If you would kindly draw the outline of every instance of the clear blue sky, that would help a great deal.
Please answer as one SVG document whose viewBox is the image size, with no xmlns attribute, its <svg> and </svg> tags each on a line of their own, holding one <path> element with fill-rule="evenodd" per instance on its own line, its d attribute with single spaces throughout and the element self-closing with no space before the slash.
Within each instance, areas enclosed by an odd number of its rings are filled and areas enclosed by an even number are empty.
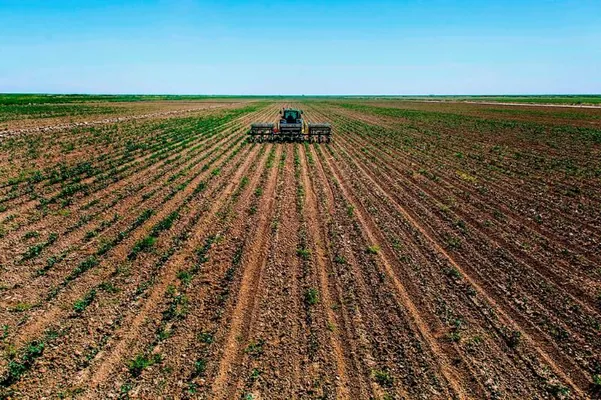
<svg viewBox="0 0 601 400">
<path fill-rule="evenodd" d="M 601 93 L 601 0 L 547 1 L 516 0 L 494 1 L 478 0 L 448 1 L 354 1 L 243 1 L 159 0 L 155 1 L 73 0 L 0 0 L 0 92 L 259 94 L 440 94 Z"/>
</svg>

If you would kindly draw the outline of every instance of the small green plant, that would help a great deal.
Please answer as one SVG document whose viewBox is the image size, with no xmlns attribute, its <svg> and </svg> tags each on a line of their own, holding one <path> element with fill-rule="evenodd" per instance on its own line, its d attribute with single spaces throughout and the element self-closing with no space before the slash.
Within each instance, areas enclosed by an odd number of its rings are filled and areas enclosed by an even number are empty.
<svg viewBox="0 0 601 400">
<path fill-rule="evenodd" d="M 373 370 L 372 373 L 373 377 L 376 382 L 382 386 L 388 387 L 392 386 L 393 382 L 393 379 L 389 371 L 387 369 L 385 370 Z"/>
<path fill-rule="evenodd" d="M 195 188 L 193 192 L 194 196 L 195 195 L 205 190 L 206 186 L 206 183 L 204 182 L 200 182 Z"/>
<path fill-rule="evenodd" d="M 41 356 L 45 348 L 45 343 L 42 341 L 31 341 L 24 349 L 19 359 L 15 358 L 16 354 L 8 363 L 8 372 L 0 380 L 0 386 L 9 386 L 18 381 L 24 373 L 32 367 L 35 360 L 36 359 Z"/>
<path fill-rule="evenodd" d="M 214 339 L 212 334 L 209 332 L 201 332 L 198 336 L 198 340 L 203 343 L 208 344 L 209 344 L 213 343 Z"/>
<path fill-rule="evenodd" d="M 172 332 L 172 330 L 164 326 L 161 326 L 158 330 L 157 335 L 158 341 L 163 341 L 167 339 L 171 336 Z"/>
<path fill-rule="evenodd" d="M 46 245 L 47 246 L 54 243 L 58 238 L 58 234 L 54 232 L 53 232 L 51 233 L 50 233 L 47 240 Z"/>
<path fill-rule="evenodd" d="M 263 339 L 259 339 L 256 341 L 251 341 L 247 347 L 246 346 L 245 353 L 246 353 L 252 356 L 257 356 L 262 354 L 263 352 L 263 348 L 265 344 L 265 340 Z"/>
<path fill-rule="evenodd" d="M 76 301 L 74 304 L 73 308 L 75 312 L 80 313 L 81 313 L 92 303 L 96 296 L 96 290 L 92 289 L 81 299 Z"/>
<path fill-rule="evenodd" d="M 595 391 L 600 392 L 601 392 L 601 374 L 594 374 L 592 378 L 593 382 L 593 387 Z"/>
<path fill-rule="evenodd" d="M 500 211 L 496 209 L 493 211 L 493 215 L 495 218 L 496 219 L 500 221 L 504 221 L 506 218 L 504 214 Z"/>
<path fill-rule="evenodd" d="M 176 211 L 174 211 L 158 223 L 155 225 L 151 231 L 150 236 L 155 237 L 156 237 L 163 231 L 170 229 L 175 221 L 179 218 L 179 213 Z"/>
<path fill-rule="evenodd" d="M 123 395 L 119 398 L 129 398 L 128 394 L 133 388 L 133 386 L 131 382 L 127 382 L 123 384 L 122 384 L 119 390 L 120 394 Z"/>
<path fill-rule="evenodd" d="M 19 302 L 13 307 L 12 307 L 11 311 L 18 312 L 23 312 L 27 311 L 32 308 L 31 304 L 27 303 Z"/>
<path fill-rule="evenodd" d="M 132 260 L 136 259 L 140 252 L 149 252 L 153 247 L 157 239 L 156 237 L 152 236 L 146 236 L 135 244 L 128 256 L 128 259 Z"/>
<path fill-rule="evenodd" d="M 304 248 L 301 248 L 297 249 L 297 255 L 303 259 L 306 260 L 310 259 L 311 253 L 312 252 L 308 249 Z"/>
<path fill-rule="evenodd" d="M 335 263 L 340 264 L 346 264 L 347 262 L 343 255 L 337 255 L 334 260 Z"/>
<path fill-rule="evenodd" d="M 88 270 L 98 265 L 99 261 L 97 260 L 95 256 L 89 256 L 89 257 L 82 261 L 75 270 L 72 271 L 70 275 L 65 278 L 66 282 L 73 280 Z"/>
<path fill-rule="evenodd" d="M 457 237 L 449 235 L 448 234 L 445 238 L 445 243 L 447 248 L 452 249 L 457 249 L 461 247 L 461 239 Z"/>
<path fill-rule="evenodd" d="M 117 293 L 121 290 L 109 282 L 104 282 L 99 285 L 99 287 L 100 289 L 108 293 Z"/>
<path fill-rule="evenodd" d="M 559 383 L 551 383 L 547 385 L 546 390 L 555 397 L 561 398 L 565 398 L 569 396 L 570 392 L 569 388 Z"/>
<path fill-rule="evenodd" d="M 198 384 L 197 384 L 193 382 L 189 382 L 188 384 L 187 391 L 189 394 L 193 394 L 197 393 L 198 389 Z"/>
<path fill-rule="evenodd" d="M 134 359 L 128 362 L 127 366 L 132 376 L 136 377 L 140 376 L 143 370 L 153 365 L 162 361 L 162 358 L 160 354 L 155 354 L 151 356 L 148 356 L 144 354 L 138 354 Z"/>
<path fill-rule="evenodd" d="M 179 272 L 178 271 L 177 277 L 182 283 L 182 284 L 186 285 L 186 286 L 190 284 L 192 280 L 192 275 L 189 271 L 183 270 Z"/>
<path fill-rule="evenodd" d="M 314 288 L 309 288 L 305 294 L 305 302 L 310 306 L 316 305 L 319 301 L 319 295 L 318 290 Z"/>
<path fill-rule="evenodd" d="M 183 294 L 178 294 L 170 293 L 169 288 L 168 290 L 169 296 L 173 297 L 172 298 L 170 303 L 168 309 L 163 312 L 163 318 L 167 321 L 181 319 L 185 317 L 188 313 L 188 297 Z"/>
<path fill-rule="evenodd" d="M 207 363 L 205 359 L 201 358 L 196 361 L 194 365 L 194 375 L 197 376 L 203 376 L 206 370 Z"/>
<path fill-rule="evenodd" d="M 41 253 L 45 246 L 45 243 L 39 243 L 37 244 L 29 247 L 25 252 L 22 257 L 23 261 L 35 258 L 36 257 Z"/>
<path fill-rule="evenodd" d="M 447 335 L 447 339 L 452 342 L 457 343 L 459 343 L 461 340 L 461 333 L 457 330 L 453 330 L 453 331 L 448 333 Z"/>
<path fill-rule="evenodd" d="M 377 245 L 373 245 L 368 247 L 367 246 L 366 252 L 369 254 L 375 255 L 379 253 L 380 249 L 381 248 Z"/>
<path fill-rule="evenodd" d="M 460 272 L 457 268 L 453 267 L 446 269 L 446 275 L 452 278 L 457 279 L 461 279 L 462 276 Z"/>
<path fill-rule="evenodd" d="M 460 231 L 463 233 L 467 233 L 468 230 L 466 224 L 464 220 L 458 219 L 454 224 L 458 229 Z"/>
<path fill-rule="evenodd" d="M 254 368 L 251 373 L 250 377 L 252 381 L 253 381 L 257 380 L 260 376 L 261 375 L 261 371 L 259 369 L 255 368 Z"/>
<path fill-rule="evenodd" d="M 25 233 L 23 237 L 26 239 L 35 238 L 39 237 L 39 232 L 35 231 L 29 231 Z"/>
</svg>

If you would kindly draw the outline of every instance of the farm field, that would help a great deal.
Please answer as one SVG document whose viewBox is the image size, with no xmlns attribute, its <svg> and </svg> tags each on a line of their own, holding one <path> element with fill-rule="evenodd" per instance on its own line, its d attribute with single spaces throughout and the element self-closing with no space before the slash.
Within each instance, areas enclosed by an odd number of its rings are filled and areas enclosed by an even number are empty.
<svg viewBox="0 0 601 400">
<path fill-rule="evenodd" d="M 299 98 L 272 98 L 96 99 L 92 102 L 24 98 L 0 106 L 0 398 L 143 398 L 270 399 L 274 398 L 365 399 L 601 399 L 601 109 L 412 101 L 405 99 Z M 246 133 L 251 122 L 275 122 L 283 105 L 300 108 L 307 122 L 331 122 L 334 138 L 330 144 L 288 143 L 247 143 Z"/>
</svg>

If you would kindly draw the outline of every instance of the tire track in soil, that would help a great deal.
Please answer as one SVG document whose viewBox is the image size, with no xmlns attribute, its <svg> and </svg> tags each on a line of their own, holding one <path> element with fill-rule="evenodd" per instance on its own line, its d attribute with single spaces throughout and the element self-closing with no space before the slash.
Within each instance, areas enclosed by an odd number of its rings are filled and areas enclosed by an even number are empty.
<svg viewBox="0 0 601 400">
<path fill-rule="evenodd" d="M 465 268 L 461 267 L 448 252 L 437 243 L 424 227 L 413 218 L 410 213 L 394 200 L 387 191 L 383 189 L 381 185 L 369 176 L 369 175 L 362 167 L 357 165 L 357 168 L 395 207 L 403 217 L 413 225 L 435 250 L 445 258 L 452 266 L 458 270 L 489 305 L 495 310 L 508 326 L 519 327 L 524 334 L 524 340 L 529 343 L 531 348 L 545 361 L 557 376 L 565 382 L 580 396 L 586 397 L 584 393 L 589 384 L 588 378 L 583 374 L 579 368 L 574 369 L 574 364 L 559 352 L 553 344 L 546 341 L 543 343 L 533 338 L 531 332 L 537 328 L 524 329 L 524 324 L 531 325 L 525 318 L 515 315 L 524 322 L 519 324 L 507 314 L 505 309 L 498 304 L 488 293 L 483 290 L 481 285 L 475 281 L 471 275 L 466 273 Z M 563 370 L 575 372 L 578 384 L 575 383 L 572 378 L 565 374 Z M 561 368 L 553 359 L 557 359 L 570 368 Z M 550 357 L 550 352 L 555 357 Z M 385 241 L 380 241 L 380 243 L 385 243 Z"/>
<path fill-rule="evenodd" d="M 326 260 L 328 268 L 325 275 L 330 279 L 331 293 L 335 294 L 335 304 L 333 299 L 331 305 L 336 304 L 340 311 L 340 320 L 336 325 L 336 331 L 340 330 L 340 335 L 349 365 L 350 374 L 354 376 L 350 379 L 351 385 L 352 398 L 377 398 L 376 394 L 381 392 L 371 381 L 369 371 L 365 370 L 365 365 L 375 365 L 373 350 L 367 336 L 370 329 L 366 328 L 363 305 L 355 305 L 358 299 L 353 290 L 353 300 L 350 300 L 349 289 L 358 283 L 358 279 L 349 271 L 345 271 L 341 266 L 334 266 L 331 259 Z M 331 251 L 346 260 L 344 265 L 355 266 L 359 265 L 348 246 L 342 239 L 337 245 L 333 243 L 335 237 L 339 236 L 336 225 L 336 201 L 322 165 L 318 158 L 314 148 L 310 147 L 306 155 L 311 157 L 313 161 L 310 168 L 312 185 L 312 189 L 319 189 L 321 196 L 324 200 L 323 208 L 317 207 L 318 213 L 317 220 L 328 225 L 327 229 L 323 225 L 319 225 L 322 230 L 321 235 L 323 241 Z M 402 393 L 405 397 L 409 397 L 406 393 Z M 349 306 L 339 307 L 348 303 Z M 316 194 L 316 199 L 321 197 Z M 368 298 L 367 294 L 362 298 Z M 376 314 L 371 312 L 372 316 Z"/>
<path fill-rule="evenodd" d="M 243 397 L 252 393 L 261 398 L 261 392 L 272 396 L 276 393 L 283 398 L 298 396 L 306 385 L 310 375 L 302 373 L 307 370 L 307 356 L 309 344 L 301 291 L 303 280 L 303 273 L 300 260 L 296 254 L 297 238 L 300 227 L 295 202 L 296 184 L 294 184 L 291 144 L 278 144 L 277 148 L 283 151 L 278 166 L 280 176 L 276 189 L 276 202 L 273 221 L 271 225 L 271 239 L 266 257 L 265 267 L 261 271 L 260 283 L 255 294 L 256 303 L 250 312 L 252 316 L 245 337 L 239 337 L 244 345 L 248 344 L 231 374 L 230 379 L 234 383 L 226 397 L 230 398 Z M 250 380 L 254 370 L 266 372 L 254 388 Z M 254 349 L 252 344 L 259 344 L 260 349 Z M 296 354 L 293 359 L 287 358 L 288 354 Z"/>
<path fill-rule="evenodd" d="M 252 311 L 255 307 L 258 300 L 255 294 L 259 287 L 262 272 L 266 265 L 268 248 L 271 237 L 271 219 L 275 210 L 276 198 L 275 194 L 280 170 L 274 168 L 268 179 L 265 192 L 266 201 L 260 205 L 258 212 L 260 216 L 257 227 L 253 235 L 254 239 L 248 248 L 249 250 L 243 257 L 241 264 L 245 266 L 241 280 L 240 289 L 237 295 L 228 333 L 227 333 L 217 373 L 211 388 L 212 398 L 229 398 L 227 394 L 232 392 L 231 382 L 228 381 L 232 367 L 239 364 L 243 355 L 239 344 L 248 340 L 248 332 L 252 319 Z M 244 338 L 239 341 L 239 337 Z"/>
<path fill-rule="evenodd" d="M 323 219 L 320 224 L 315 188 L 309 177 L 306 148 L 304 148 L 300 162 L 302 184 L 305 189 L 305 207 L 307 219 L 307 229 L 313 257 L 317 265 L 317 274 L 319 282 L 321 307 L 326 317 L 328 326 L 333 326 L 336 317 L 330 305 L 333 304 L 327 273 L 333 270 L 331 259 L 326 253 L 328 248 L 327 243 L 327 236 L 324 230 Z M 350 382 L 357 382 L 361 380 L 355 376 L 354 370 L 350 370 L 345 360 L 348 356 L 344 354 L 343 347 L 338 332 L 323 332 L 322 326 L 322 335 L 328 335 L 334 355 L 337 373 L 336 383 L 337 391 L 337 398 L 359 398 L 360 388 L 350 386 Z M 354 392 L 351 396 L 351 387 Z"/>
<path fill-rule="evenodd" d="M 215 196 L 211 207 L 197 223 L 198 228 L 191 239 L 189 239 L 184 249 L 175 254 L 161 270 L 159 279 L 145 299 L 144 304 L 138 312 L 130 321 L 123 324 L 127 331 L 119 335 L 120 339 L 103 361 L 89 377 L 83 376 L 78 385 L 84 385 L 92 391 L 106 380 L 122 359 L 132 341 L 140 334 L 140 330 L 148 315 L 159 302 L 169 284 L 175 280 L 179 268 L 185 261 L 186 255 L 193 251 L 195 247 L 206 238 L 208 230 L 212 228 L 218 216 L 217 212 L 221 209 L 235 190 L 238 183 L 249 167 L 252 161 L 258 152 L 258 148 L 254 148 L 251 155 L 247 156 L 243 164 L 235 173 L 225 188 L 219 195 Z"/>
</svg>

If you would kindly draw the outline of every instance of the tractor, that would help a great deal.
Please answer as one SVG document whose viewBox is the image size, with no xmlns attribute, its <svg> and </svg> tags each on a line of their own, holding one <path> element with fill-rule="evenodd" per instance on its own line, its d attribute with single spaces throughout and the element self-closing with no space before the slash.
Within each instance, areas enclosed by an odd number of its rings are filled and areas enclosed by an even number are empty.
<svg viewBox="0 0 601 400">
<path fill-rule="evenodd" d="M 280 118 L 278 124 L 270 123 L 253 123 L 248 133 L 250 141 L 263 142 L 263 141 L 286 142 L 330 142 L 331 138 L 331 125 L 327 123 L 307 123 L 302 119 L 303 112 L 302 110 L 290 108 L 283 108 L 280 112 Z"/>
</svg>

